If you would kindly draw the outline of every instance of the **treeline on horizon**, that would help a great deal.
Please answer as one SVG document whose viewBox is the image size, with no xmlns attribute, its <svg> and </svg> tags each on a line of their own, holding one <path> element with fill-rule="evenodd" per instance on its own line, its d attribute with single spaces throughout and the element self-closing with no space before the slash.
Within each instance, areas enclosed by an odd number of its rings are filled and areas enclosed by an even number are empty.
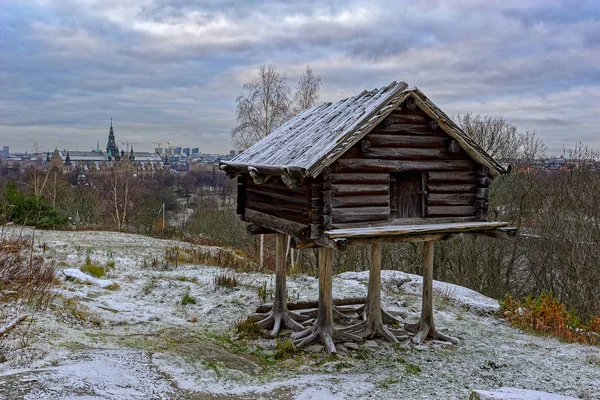
<svg viewBox="0 0 600 400">
<path fill-rule="evenodd" d="M 513 164 L 513 172 L 495 178 L 490 189 L 489 219 L 505 221 L 518 228 L 518 235 L 508 240 L 469 235 L 437 243 L 434 278 L 471 288 L 496 299 L 502 299 L 507 293 L 519 299 L 550 292 L 585 319 L 600 315 L 600 216 L 600 171 L 594 168 L 594 163 L 582 163 L 572 170 L 549 170 L 528 168 L 533 162 L 546 157 L 546 145 L 535 131 L 522 132 L 514 125 L 501 118 L 467 113 L 456 117 L 456 122 L 493 157 Z M 68 174 L 31 168 L 21 174 L 0 166 L 0 221 L 58 229 L 100 229 L 133 232 L 231 248 L 258 265 L 260 252 L 257 238 L 247 234 L 246 225 L 237 218 L 235 207 L 235 184 L 215 167 L 180 175 L 163 172 L 138 177 L 124 170 L 89 175 L 89 186 L 76 186 L 76 172 Z M 238 98 L 237 124 L 232 133 L 232 141 L 245 148 L 263 137 L 290 115 L 317 102 L 320 80 L 309 68 L 300 81 L 293 98 L 282 73 L 272 66 L 263 66 L 255 80 L 246 85 Z M 383 268 L 420 274 L 422 265 L 420 244 L 395 243 L 383 246 Z M 367 270 L 369 265 L 369 247 L 352 245 L 346 252 L 336 252 L 335 272 Z M 313 249 L 295 251 L 290 270 L 316 275 L 316 255 Z M 572 160 L 598 160 L 598 153 L 581 144 L 565 153 Z M 274 262 L 274 242 L 266 237 L 264 268 L 272 270 Z M 256 105 L 265 101 L 272 106 L 262 118 L 255 118 Z M 266 95 L 268 85 L 275 85 L 280 96 L 272 99 Z M 167 226 L 162 225 L 163 210 Z M 262 121 L 259 127 L 251 121 Z"/>
</svg>

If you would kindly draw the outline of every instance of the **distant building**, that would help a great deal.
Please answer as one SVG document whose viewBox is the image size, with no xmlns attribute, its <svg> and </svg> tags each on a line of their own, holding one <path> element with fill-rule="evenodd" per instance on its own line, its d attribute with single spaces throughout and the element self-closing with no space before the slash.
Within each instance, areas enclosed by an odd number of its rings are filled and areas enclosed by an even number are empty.
<svg viewBox="0 0 600 400">
<path fill-rule="evenodd" d="M 109 160 L 120 157 L 120 155 L 118 147 L 116 143 L 112 122 L 112 118 L 111 117 L 111 122 L 108 140 L 106 150 L 107 155 L 109 159 Z"/>
<path fill-rule="evenodd" d="M 10 153 L 9 152 L 9 146 L 3 146 L 3 148 L 0 152 L 0 158 L 8 158 Z"/>
<path fill-rule="evenodd" d="M 193 148 L 191 149 L 191 153 L 192 155 L 196 154 L 199 154 L 199 148 Z"/>
<path fill-rule="evenodd" d="M 177 155 L 181 155 L 182 152 L 182 148 L 180 147 L 175 147 L 174 150 L 174 154 Z"/>
<path fill-rule="evenodd" d="M 191 148 L 183 148 L 182 151 L 186 156 L 190 157 L 191 154 L 190 149 Z"/>
</svg>

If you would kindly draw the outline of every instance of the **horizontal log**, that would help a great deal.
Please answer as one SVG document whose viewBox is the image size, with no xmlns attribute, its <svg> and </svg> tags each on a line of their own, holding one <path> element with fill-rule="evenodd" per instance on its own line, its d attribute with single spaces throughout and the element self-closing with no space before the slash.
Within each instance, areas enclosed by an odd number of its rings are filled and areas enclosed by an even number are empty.
<svg viewBox="0 0 600 400">
<path fill-rule="evenodd" d="M 476 188 L 476 184 L 462 183 L 433 183 L 429 182 L 427 186 L 428 193 L 438 192 L 447 193 L 454 193 L 475 192 Z"/>
<path fill-rule="evenodd" d="M 475 215 L 476 211 L 474 206 L 427 206 L 427 215 L 432 217 L 447 216 L 471 216 Z"/>
<path fill-rule="evenodd" d="M 389 192 L 389 177 L 387 184 L 336 184 L 332 185 L 331 190 L 332 194 L 336 196 L 347 196 L 360 195 L 364 196 L 373 195 L 387 195 Z"/>
<path fill-rule="evenodd" d="M 446 160 L 424 161 L 406 161 L 392 160 L 370 159 L 338 159 L 332 168 L 337 172 L 386 172 L 390 173 L 395 172 L 408 172 L 417 171 L 440 170 L 471 170 L 473 163 L 469 160 Z"/>
<path fill-rule="evenodd" d="M 266 176 L 271 175 L 277 176 L 285 174 L 282 166 L 262 165 L 252 165 L 233 163 L 225 161 L 221 161 L 220 169 L 225 171 L 230 174 L 249 173 L 250 169 L 257 174 Z M 299 177 L 306 176 L 306 171 L 304 168 L 294 167 L 289 167 L 285 172 L 292 176 Z"/>
<path fill-rule="evenodd" d="M 393 112 L 386 118 L 392 120 L 392 123 L 405 124 L 425 124 L 431 120 L 430 118 L 424 115 L 412 114 L 404 114 L 396 112 Z"/>
<path fill-rule="evenodd" d="M 288 234 L 303 240 L 308 239 L 309 235 L 308 225 L 281 218 L 258 211 L 250 209 L 246 209 L 245 217 L 248 221 L 264 227 L 281 233 Z"/>
<path fill-rule="evenodd" d="M 433 135 L 433 130 L 426 125 L 422 124 L 395 124 L 395 123 L 389 126 L 378 126 L 371 131 L 374 133 L 391 133 L 402 134 L 425 135 Z"/>
<path fill-rule="evenodd" d="M 405 147 L 428 148 L 445 148 L 448 139 L 443 137 L 409 135 L 401 135 L 381 134 L 371 133 L 367 136 L 372 147 Z"/>
<path fill-rule="evenodd" d="M 304 198 L 290 197 L 285 194 L 279 193 L 269 192 L 265 192 L 253 189 L 248 188 L 246 198 L 247 201 L 255 201 L 271 203 L 273 204 L 287 206 L 291 208 L 300 209 L 308 209 L 308 199 Z"/>
<path fill-rule="evenodd" d="M 363 222 L 384 220 L 389 218 L 390 214 L 390 207 L 362 207 L 360 208 L 334 208 L 332 211 L 332 217 L 333 223 Z"/>
<path fill-rule="evenodd" d="M 369 153 L 364 154 L 363 157 L 368 159 L 397 160 L 430 160 L 449 159 L 449 155 L 444 149 L 432 148 L 401 148 L 379 147 L 372 147 Z"/>
<path fill-rule="evenodd" d="M 296 198 L 301 199 L 308 199 L 310 190 L 309 185 L 301 185 L 293 189 L 291 189 L 284 185 L 278 177 L 277 179 L 279 183 L 269 181 L 262 184 L 258 185 L 252 182 L 252 180 L 248 181 L 246 186 L 247 190 L 253 190 L 256 192 L 261 192 L 279 194 L 284 196 Z"/>
<path fill-rule="evenodd" d="M 288 310 L 295 310 L 314 309 L 318 307 L 318 301 L 309 301 L 287 302 L 287 306 Z M 333 299 L 333 304 L 337 306 L 362 305 L 366 303 L 367 297 L 354 297 L 356 298 Z M 263 304 L 256 309 L 256 313 L 267 313 L 272 310 L 273 305 L 271 304 Z"/>
<path fill-rule="evenodd" d="M 355 207 L 368 207 L 385 206 L 389 206 L 390 197 L 387 195 L 376 195 L 372 196 L 336 196 L 332 198 L 332 208 Z"/>
<path fill-rule="evenodd" d="M 304 211 L 267 203 L 257 202 L 251 201 L 247 201 L 246 206 L 246 214 L 249 209 L 258 211 L 281 218 L 286 219 L 300 223 L 308 223 L 309 219 L 308 210 L 304 210 Z"/>
<path fill-rule="evenodd" d="M 370 223 L 367 225 L 371 227 L 397 225 L 416 225 L 429 224 L 448 223 L 467 222 L 471 222 L 475 220 L 475 216 L 469 216 L 465 217 L 437 217 L 415 218 L 393 218 L 388 220 Z M 345 224 L 336 223 L 333 227 L 333 229 L 340 229 L 361 228 L 365 227 L 365 223 L 343 223 Z"/>
<path fill-rule="evenodd" d="M 474 172 L 444 171 L 433 171 L 428 173 L 428 182 L 442 182 L 471 183 L 475 181 L 475 176 Z"/>
<path fill-rule="evenodd" d="M 427 197 L 427 204 L 431 206 L 462 206 L 473 205 L 475 202 L 475 197 L 474 193 L 429 193 Z"/>
<path fill-rule="evenodd" d="M 249 224 L 247 227 L 247 232 L 251 235 L 255 235 L 272 234 L 277 233 L 277 232 L 273 230 L 259 225 L 253 224 Z"/>
<path fill-rule="evenodd" d="M 388 184 L 390 179 L 389 174 L 383 173 L 343 173 L 339 174 L 333 173 L 331 176 L 331 182 L 334 184 L 378 184 L 376 183 Z"/>
<path fill-rule="evenodd" d="M 471 222 L 461 223 L 449 222 L 451 223 L 408 225 L 389 225 L 378 227 L 367 227 L 351 229 L 337 229 L 325 232 L 325 235 L 331 239 L 337 239 L 342 238 L 349 239 L 370 238 L 387 239 L 391 237 L 398 237 L 402 236 L 407 237 L 418 235 L 431 234 L 474 232 L 488 231 L 498 229 L 509 225 L 505 222 Z"/>
</svg>

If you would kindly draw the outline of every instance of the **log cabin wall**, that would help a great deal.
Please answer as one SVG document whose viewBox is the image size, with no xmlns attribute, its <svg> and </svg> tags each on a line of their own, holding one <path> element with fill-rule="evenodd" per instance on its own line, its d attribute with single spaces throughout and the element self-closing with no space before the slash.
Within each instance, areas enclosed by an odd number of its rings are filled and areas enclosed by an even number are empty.
<svg viewBox="0 0 600 400">
<path fill-rule="evenodd" d="M 489 184 L 489 170 L 479 165 L 423 111 L 409 98 L 364 138 L 331 165 L 331 212 L 333 229 L 349 223 L 383 223 L 392 219 L 407 218 L 410 213 L 418 213 L 420 218 L 453 217 L 464 219 L 485 219 L 487 215 L 487 188 Z M 402 209 L 397 209 L 396 201 L 409 191 L 422 193 L 421 203 Z"/>
<path fill-rule="evenodd" d="M 284 184 L 279 177 L 274 177 L 266 182 L 259 185 L 255 183 L 249 175 L 244 175 L 245 183 L 245 208 L 257 211 L 280 218 L 299 223 L 308 225 L 311 220 L 311 184 L 305 183 L 292 190 Z"/>
</svg>

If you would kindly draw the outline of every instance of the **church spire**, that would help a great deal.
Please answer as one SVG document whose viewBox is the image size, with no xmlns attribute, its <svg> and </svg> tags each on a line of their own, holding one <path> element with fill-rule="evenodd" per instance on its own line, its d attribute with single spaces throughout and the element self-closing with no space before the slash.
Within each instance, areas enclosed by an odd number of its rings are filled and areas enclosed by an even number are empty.
<svg viewBox="0 0 600 400">
<path fill-rule="evenodd" d="M 111 122 L 108 139 L 106 150 L 109 159 L 113 157 L 118 157 L 119 155 L 118 147 L 117 147 L 114 133 L 112 121 L 112 116 L 111 118 Z"/>
</svg>

